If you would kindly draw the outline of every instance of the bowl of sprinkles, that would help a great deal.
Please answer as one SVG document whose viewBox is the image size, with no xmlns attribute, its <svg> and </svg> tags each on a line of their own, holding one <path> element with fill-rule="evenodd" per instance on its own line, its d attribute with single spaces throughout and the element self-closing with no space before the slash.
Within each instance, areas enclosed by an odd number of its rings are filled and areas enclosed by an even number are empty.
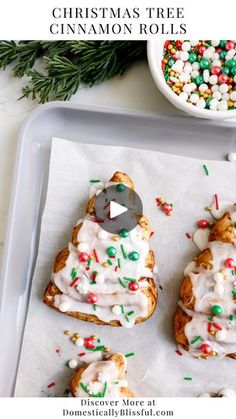
<svg viewBox="0 0 236 419">
<path fill-rule="evenodd" d="M 151 72 L 155 82 L 160 91 L 178 108 L 197 117 L 213 119 L 223 119 L 236 117 L 236 41 L 230 40 L 172 40 L 153 40 L 148 42 L 148 59 Z"/>
</svg>

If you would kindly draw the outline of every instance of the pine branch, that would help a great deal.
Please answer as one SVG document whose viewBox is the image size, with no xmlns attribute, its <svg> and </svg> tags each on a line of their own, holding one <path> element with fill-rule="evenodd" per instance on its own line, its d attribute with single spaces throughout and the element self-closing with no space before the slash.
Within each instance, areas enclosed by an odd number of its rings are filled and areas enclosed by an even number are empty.
<svg viewBox="0 0 236 419">
<path fill-rule="evenodd" d="M 15 58 L 16 49 L 17 47 L 15 42 L 13 41 L 1 41 L 0 44 L 0 68 L 5 69 L 7 65 L 9 65 Z"/>
<path fill-rule="evenodd" d="M 23 97 L 29 97 L 37 100 L 42 103 L 52 100 L 68 100 L 75 94 L 81 83 L 91 86 L 95 84 L 100 83 L 117 75 L 121 75 L 136 61 L 146 57 L 146 42 L 126 41 L 23 41 L 16 43 L 12 41 L 0 41 L 0 68 L 5 69 L 8 64 L 15 62 L 13 73 L 15 77 L 29 76 L 29 83 L 22 89 Z M 38 59 L 43 57 L 44 71 L 37 71 L 34 67 Z"/>
</svg>

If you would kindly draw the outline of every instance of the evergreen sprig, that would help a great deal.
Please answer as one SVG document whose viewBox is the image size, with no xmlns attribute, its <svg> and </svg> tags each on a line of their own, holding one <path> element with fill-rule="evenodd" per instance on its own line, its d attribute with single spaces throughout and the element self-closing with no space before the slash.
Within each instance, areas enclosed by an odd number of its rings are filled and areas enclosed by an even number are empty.
<svg viewBox="0 0 236 419">
<path fill-rule="evenodd" d="M 29 76 L 28 84 L 22 90 L 22 94 L 21 98 L 28 97 L 35 99 L 40 103 L 44 103 L 50 100 L 69 100 L 77 91 L 81 83 L 91 86 L 100 83 L 117 75 L 121 75 L 136 61 L 146 57 L 146 42 L 131 41 L 21 41 L 17 43 L 13 41 L 0 41 L 0 68 L 5 69 L 7 65 L 14 62 L 13 73 L 15 77 Z M 42 70 L 37 69 L 38 58 L 42 58 L 43 68 Z"/>
</svg>

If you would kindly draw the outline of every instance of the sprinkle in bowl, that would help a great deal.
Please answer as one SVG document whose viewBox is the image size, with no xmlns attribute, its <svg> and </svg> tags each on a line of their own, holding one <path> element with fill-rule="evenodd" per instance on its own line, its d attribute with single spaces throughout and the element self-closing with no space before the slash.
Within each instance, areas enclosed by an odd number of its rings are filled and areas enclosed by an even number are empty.
<svg viewBox="0 0 236 419">
<path fill-rule="evenodd" d="M 196 117 L 212 119 L 223 119 L 236 117 L 236 41 L 189 41 L 185 40 L 177 41 L 169 41 L 158 39 L 149 41 L 147 47 L 149 67 L 154 80 L 159 89 L 174 106 Z"/>
</svg>

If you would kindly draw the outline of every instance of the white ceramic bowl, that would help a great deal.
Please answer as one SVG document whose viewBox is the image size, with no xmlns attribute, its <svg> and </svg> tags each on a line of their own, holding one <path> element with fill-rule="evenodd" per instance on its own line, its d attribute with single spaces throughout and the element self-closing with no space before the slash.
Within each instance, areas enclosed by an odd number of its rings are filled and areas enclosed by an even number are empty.
<svg viewBox="0 0 236 419">
<path fill-rule="evenodd" d="M 211 110 L 199 108 L 192 104 L 181 100 L 177 94 L 175 94 L 165 81 L 163 72 L 161 66 L 163 55 L 164 44 L 165 40 L 158 39 L 160 40 L 152 40 L 148 42 L 147 47 L 148 60 L 151 73 L 156 84 L 159 89 L 172 104 L 178 108 L 196 117 L 211 119 L 217 119 L 236 118 L 236 110 L 218 111 Z"/>
</svg>

